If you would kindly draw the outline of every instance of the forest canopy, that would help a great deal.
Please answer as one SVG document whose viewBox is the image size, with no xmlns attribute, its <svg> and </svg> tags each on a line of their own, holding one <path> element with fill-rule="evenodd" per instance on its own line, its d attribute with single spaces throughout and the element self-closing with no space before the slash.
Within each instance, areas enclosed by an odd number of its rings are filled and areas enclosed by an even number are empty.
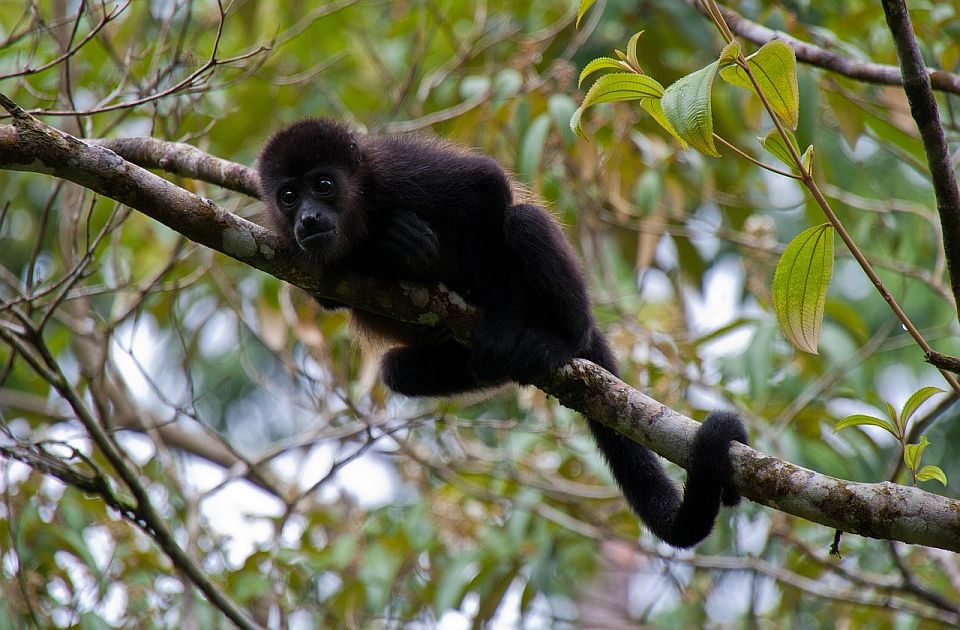
<svg viewBox="0 0 960 630">
<path fill-rule="evenodd" d="M 960 288 L 960 200 L 955 177 L 960 85 L 960 14 L 952 2 L 749 3 L 538 0 L 530 3 L 426 1 L 30 1 L 0 6 L 0 627 L 584 627 L 756 625 L 770 627 L 953 627 L 960 624 L 960 462 L 958 303 Z M 496 159 L 556 218 L 584 265 L 596 319 L 618 358 L 619 379 L 579 359 L 529 385 L 466 398 L 412 399 L 391 393 L 378 378 L 376 354 L 351 341 L 349 315 L 320 308 L 308 295 L 327 297 L 401 321 L 438 323 L 467 339 L 478 313 L 445 288 L 319 270 L 283 244 L 264 224 L 254 161 L 271 133 L 294 120 L 319 116 L 342 120 L 360 133 L 437 138 Z M 749 429 L 751 446 L 732 449 L 733 481 L 747 501 L 723 511 L 710 537 L 691 552 L 660 543 L 628 509 L 586 430 L 585 415 L 662 454 L 680 481 L 697 422 L 715 408 L 737 411 Z"/>
</svg>

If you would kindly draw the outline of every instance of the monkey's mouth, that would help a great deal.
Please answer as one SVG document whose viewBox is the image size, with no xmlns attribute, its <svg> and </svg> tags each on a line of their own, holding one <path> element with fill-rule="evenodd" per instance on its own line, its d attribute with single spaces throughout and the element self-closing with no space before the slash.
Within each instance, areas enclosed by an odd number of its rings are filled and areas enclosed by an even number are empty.
<svg viewBox="0 0 960 630">
<path fill-rule="evenodd" d="M 321 250 L 325 248 L 333 242 L 336 236 L 336 228 L 332 226 L 321 231 L 315 231 L 308 235 L 296 238 L 298 245 L 304 250 L 309 252 Z"/>
</svg>

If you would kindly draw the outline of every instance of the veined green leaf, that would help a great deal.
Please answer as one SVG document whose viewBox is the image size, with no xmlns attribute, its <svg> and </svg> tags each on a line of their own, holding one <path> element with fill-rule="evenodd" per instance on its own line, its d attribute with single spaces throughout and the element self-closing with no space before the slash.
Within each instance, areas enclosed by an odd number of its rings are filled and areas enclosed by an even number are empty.
<svg viewBox="0 0 960 630">
<path fill-rule="evenodd" d="M 581 86 L 586 77 L 595 72 L 608 69 L 622 72 L 625 70 L 631 70 L 623 62 L 607 57 L 601 57 L 593 60 L 585 66 L 580 75 L 578 81 L 578 87 Z"/>
<path fill-rule="evenodd" d="M 741 48 L 739 42 L 735 39 L 727 44 L 723 49 L 718 59 L 721 64 L 735 61 L 741 52 Z"/>
<path fill-rule="evenodd" d="M 929 444 L 929 440 L 925 436 L 921 436 L 919 442 L 915 444 L 907 444 L 904 448 L 903 458 L 905 463 L 910 470 L 916 471 L 919 467 L 923 452 Z"/>
<path fill-rule="evenodd" d="M 890 403 L 885 401 L 885 407 L 888 417 L 897 429 L 898 433 L 897 434 L 898 436 L 903 434 L 903 430 L 904 428 L 899 419 L 899 416 L 896 411 L 894 407 Z"/>
<path fill-rule="evenodd" d="M 828 223 L 807 229 L 792 240 L 785 250 L 777 264 L 773 282 L 773 303 L 780 326 L 788 340 L 801 350 L 816 354 L 820 337 L 825 300 L 833 269 L 833 229 Z"/>
<path fill-rule="evenodd" d="M 688 148 L 687 142 L 680 136 L 667 119 L 661 106 L 661 99 L 657 98 L 648 98 L 640 100 L 640 104 L 643 109 L 649 113 L 654 120 L 677 140 L 684 150 Z"/>
<path fill-rule="evenodd" d="M 570 126 L 576 133 L 583 135 L 581 124 L 582 113 L 589 107 L 596 104 L 608 102 L 637 100 L 648 98 L 660 98 L 664 93 L 663 87 L 654 79 L 646 75 L 640 75 L 632 73 L 616 73 L 602 76 L 591 87 L 585 96 L 582 104 L 574 113 L 571 119 Z"/>
<path fill-rule="evenodd" d="M 580 0 L 577 13 L 576 25 L 577 29 L 583 16 L 596 1 L 597 0 Z"/>
<path fill-rule="evenodd" d="M 886 420 L 872 416 L 861 414 L 848 415 L 837 423 L 834 428 L 834 432 L 852 426 L 858 426 L 865 425 L 876 426 L 882 428 L 896 437 L 896 433 L 894 427 Z"/>
<path fill-rule="evenodd" d="M 675 129 L 678 135 L 704 154 L 714 157 L 719 157 L 713 138 L 713 128 L 711 98 L 713 81 L 720 63 L 715 62 L 697 71 L 683 77 L 672 84 L 664 91 L 661 104 L 665 117 Z"/>
<path fill-rule="evenodd" d="M 943 486 L 947 486 L 947 478 L 943 470 L 937 466 L 927 465 L 921 468 L 917 473 L 917 481 L 924 481 L 934 479 L 940 482 Z"/>
<path fill-rule="evenodd" d="M 799 118 L 799 92 L 796 71 L 796 60 L 792 47 L 780 40 L 773 40 L 762 46 L 756 53 L 747 58 L 748 65 L 760 88 L 778 117 L 792 129 L 796 129 Z M 744 69 L 736 65 L 730 65 L 720 71 L 721 77 L 730 84 L 752 90 L 754 86 Z"/>
<path fill-rule="evenodd" d="M 904 427 L 918 408 L 931 397 L 939 393 L 945 393 L 945 390 L 932 386 L 928 386 L 920 389 L 913 393 L 905 403 L 900 414 L 901 421 Z"/>
<path fill-rule="evenodd" d="M 632 36 L 628 42 L 626 54 L 628 63 L 629 63 L 637 70 L 641 69 L 638 58 L 637 51 L 638 41 L 640 37 L 644 32 L 643 29 Z"/>
<path fill-rule="evenodd" d="M 765 149 L 776 157 L 782 162 L 794 170 L 798 170 L 783 136 L 779 133 L 777 129 L 773 127 L 761 141 Z M 787 141 L 791 144 L 798 155 L 800 154 L 799 147 L 793 134 L 787 129 Z"/>
</svg>

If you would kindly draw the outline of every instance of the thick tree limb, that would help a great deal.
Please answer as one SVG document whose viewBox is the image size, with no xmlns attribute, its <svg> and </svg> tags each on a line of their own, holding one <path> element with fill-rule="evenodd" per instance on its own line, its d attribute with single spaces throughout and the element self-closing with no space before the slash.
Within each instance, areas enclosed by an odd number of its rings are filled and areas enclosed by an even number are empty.
<svg viewBox="0 0 960 630">
<path fill-rule="evenodd" d="M 328 270 L 324 272 L 298 263 L 296 253 L 282 249 L 275 235 L 128 162 L 106 148 L 82 142 L 30 118 L 19 117 L 13 126 L 0 126 L 0 167 L 49 174 L 78 183 L 143 212 L 195 241 L 316 294 L 334 298 L 350 305 L 411 322 L 444 324 L 466 339 L 477 316 L 461 299 L 442 287 L 382 284 L 365 277 Z M 731 452 L 737 487 L 743 495 L 757 502 L 824 525 L 867 536 L 960 551 L 960 502 L 913 488 L 888 483 L 872 484 L 854 483 L 822 475 L 770 457 L 744 446 L 735 445 Z M 537 384 L 567 406 L 612 427 L 682 466 L 698 424 L 639 392 L 588 361 L 575 360 Z"/>
<path fill-rule="evenodd" d="M 129 161 L 142 167 L 160 169 L 186 177 L 216 184 L 226 189 L 245 194 L 251 197 L 258 197 L 258 179 L 254 170 L 242 165 L 215 157 L 188 144 L 164 141 L 149 137 L 128 137 L 115 139 L 94 140 L 90 142 L 109 148 Z"/>
<path fill-rule="evenodd" d="M 931 88 L 931 78 L 922 57 L 905 2 L 901 0 L 883 0 L 882 5 L 897 51 L 903 78 L 903 87 L 909 102 L 912 116 L 917 124 L 930 170 L 941 223 L 946 260 L 956 307 L 960 314 L 960 192 L 939 114 L 938 106 Z"/>
<path fill-rule="evenodd" d="M 738 36 L 760 46 L 774 39 L 778 39 L 790 45 L 799 61 L 860 81 L 877 84 L 898 86 L 902 84 L 900 69 L 895 66 L 861 61 L 795 38 L 784 32 L 771 29 L 750 20 L 731 9 L 724 6 L 719 7 L 730 29 Z M 924 72 L 929 78 L 933 89 L 960 95 L 960 76 L 941 70 L 924 68 Z M 710 17 L 701 0 L 688 0 L 697 10 Z"/>
</svg>

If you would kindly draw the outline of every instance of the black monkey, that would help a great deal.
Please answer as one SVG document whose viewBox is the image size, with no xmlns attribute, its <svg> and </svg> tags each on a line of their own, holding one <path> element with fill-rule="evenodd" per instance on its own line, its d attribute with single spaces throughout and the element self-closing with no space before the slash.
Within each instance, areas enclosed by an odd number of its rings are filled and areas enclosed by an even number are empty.
<svg viewBox="0 0 960 630">
<path fill-rule="evenodd" d="M 549 214 L 535 205 L 514 202 L 514 184 L 494 160 L 437 141 L 402 137 L 356 135 L 343 124 L 323 119 L 308 119 L 277 132 L 264 147 L 258 161 L 261 191 L 270 222 L 283 240 L 320 265 L 338 267 L 389 280 L 441 281 L 478 308 L 482 315 L 469 347 L 429 327 L 401 323 L 353 309 L 354 322 L 364 331 L 390 339 L 397 345 L 386 353 L 381 366 L 382 378 L 391 389 L 410 396 L 440 396 L 468 391 L 508 381 L 526 383 L 576 357 L 585 358 L 616 374 L 615 358 L 592 316 L 584 277 L 574 252 Z M 699 429 L 688 462 L 688 477 L 683 499 L 654 453 L 602 424 L 589 421 L 590 430 L 632 508 L 658 537 L 677 547 L 692 547 L 710 533 L 721 503 L 734 506 L 741 498 L 729 484 L 728 442 L 747 442 L 745 431 L 735 413 L 711 413 Z M 332 300 L 319 300 L 326 309 L 344 306 Z"/>
</svg>

